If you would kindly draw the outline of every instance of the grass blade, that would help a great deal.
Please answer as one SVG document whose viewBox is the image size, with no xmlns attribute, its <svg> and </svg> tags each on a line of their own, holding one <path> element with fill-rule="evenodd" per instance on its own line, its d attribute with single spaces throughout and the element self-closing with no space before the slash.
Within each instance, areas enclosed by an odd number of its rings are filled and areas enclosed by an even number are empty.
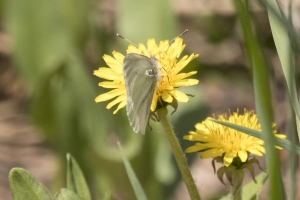
<svg viewBox="0 0 300 200">
<path fill-rule="evenodd" d="M 143 190 L 143 189 L 140 184 L 131 166 L 125 155 L 123 150 L 120 144 L 118 143 L 119 148 L 122 156 L 123 162 L 125 166 L 126 171 L 128 175 L 129 179 L 134 191 L 136 196 L 138 200 L 147 200 L 147 198 Z"/>
<path fill-rule="evenodd" d="M 275 44 L 284 74 L 286 80 L 289 93 L 294 110 L 296 114 L 296 121 L 298 132 L 298 136 L 300 139 L 300 108 L 298 102 L 295 73 L 295 60 L 294 62 L 292 47 L 288 32 L 285 26 L 282 22 L 277 16 L 281 16 L 281 13 L 277 3 L 275 0 L 267 0 L 267 7 L 270 24 Z"/>
<path fill-rule="evenodd" d="M 79 166 L 74 158 L 69 154 L 67 154 L 67 188 L 71 190 L 78 194 L 82 199 L 87 200 L 91 200 L 91 198 L 88 187 L 82 172 Z"/>
<path fill-rule="evenodd" d="M 242 26 L 246 48 L 247 53 L 249 62 L 252 68 L 253 75 L 253 79 L 255 95 L 255 100 L 260 123 L 264 133 L 262 137 L 265 142 L 266 156 L 267 170 L 269 174 L 270 182 L 270 191 L 269 189 L 270 198 L 276 200 L 276 199 L 280 200 L 285 198 L 280 167 L 279 163 L 280 163 L 278 154 L 274 147 L 275 143 L 275 139 L 272 132 L 273 112 L 271 100 L 271 96 L 269 79 L 267 67 L 260 48 L 257 37 L 254 33 L 251 22 L 248 6 L 248 1 L 234 0 L 235 7 Z"/>
</svg>

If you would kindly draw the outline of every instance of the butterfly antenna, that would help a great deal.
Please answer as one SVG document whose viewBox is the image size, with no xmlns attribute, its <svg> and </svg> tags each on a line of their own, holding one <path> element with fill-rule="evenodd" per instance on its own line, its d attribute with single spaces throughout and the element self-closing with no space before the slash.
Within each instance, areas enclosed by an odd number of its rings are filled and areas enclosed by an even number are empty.
<svg viewBox="0 0 300 200">
<path fill-rule="evenodd" d="M 170 41 L 170 42 L 157 51 L 154 55 L 158 54 L 161 50 L 162 50 L 168 45 L 171 43 L 177 38 L 183 35 L 188 32 L 188 29 L 186 29 L 186 30 L 182 32 L 182 33 L 178 35 L 174 38 L 171 40 Z"/>
<path fill-rule="evenodd" d="M 121 35 L 117 33 L 116 35 L 122 39 L 126 40 L 126 41 L 135 46 L 138 47 L 138 45 L 137 45 L 126 38 Z"/>
<path fill-rule="evenodd" d="M 188 29 L 187 29 L 180 34 L 171 40 L 169 43 L 172 43 L 176 38 L 181 36 L 188 32 Z"/>
</svg>

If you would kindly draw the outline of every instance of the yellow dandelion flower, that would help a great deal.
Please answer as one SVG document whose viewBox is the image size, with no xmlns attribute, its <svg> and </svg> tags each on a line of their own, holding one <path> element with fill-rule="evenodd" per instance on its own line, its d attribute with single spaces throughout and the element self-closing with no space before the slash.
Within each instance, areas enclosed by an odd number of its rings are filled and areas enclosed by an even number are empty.
<svg viewBox="0 0 300 200">
<path fill-rule="evenodd" d="M 184 136 L 184 139 L 192 141 L 198 141 L 195 145 L 188 148 L 186 150 L 187 153 L 197 152 L 201 152 L 201 158 L 215 158 L 223 155 L 223 164 L 228 167 L 232 162 L 235 157 L 239 157 L 242 162 L 246 162 L 248 158 L 248 154 L 254 154 L 252 155 L 262 156 L 265 152 L 264 141 L 260 139 L 238 131 L 214 122 L 210 120 L 212 118 L 208 118 L 202 122 L 195 125 L 197 131 L 190 131 L 189 134 Z M 235 124 L 256 130 L 261 132 L 261 127 L 258 122 L 258 118 L 254 111 L 247 111 L 245 108 L 243 116 L 237 112 L 232 113 L 229 117 L 225 114 L 218 116 L 218 120 Z M 285 135 L 281 134 L 276 134 L 276 130 L 272 130 L 276 137 L 285 138 Z M 276 123 L 272 125 L 275 127 Z"/>
<path fill-rule="evenodd" d="M 157 106 L 157 102 L 160 101 L 171 103 L 174 99 L 180 102 L 188 102 L 189 99 L 187 95 L 176 89 L 179 87 L 189 86 L 198 84 L 198 80 L 194 79 L 186 79 L 198 72 L 194 71 L 187 73 L 180 73 L 183 68 L 192 60 L 199 56 L 196 54 L 192 54 L 189 56 L 184 56 L 178 61 L 180 55 L 185 47 L 183 43 L 183 39 L 178 37 L 171 45 L 168 40 L 162 41 L 157 45 L 154 39 L 149 39 L 147 43 L 147 47 L 141 44 L 137 47 L 131 44 L 128 46 L 127 53 L 136 53 L 149 57 L 154 55 L 158 62 L 160 67 L 159 78 L 156 85 L 151 105 L 151 111 L 155 111 Z M 126 106 L 126 92 L 123 71 L 123 61 L 125 56 L 120 53 L 113 51 L 113 57 L 104 54 L 103 59 L 109 67 L 100 67 L 99 69 L 94 71 L 94 75 L 107 80 L 99 83 L 99 86 L 110 89 L 112 90 L 98 96 L 95 100 L 97 102 L 102 102 L 112 100 L 105 108 L 110 109 L 115 105 L 119 104 L 117 108 L 113 113 L 115 114 L 120 109 Z"/>
</svg>

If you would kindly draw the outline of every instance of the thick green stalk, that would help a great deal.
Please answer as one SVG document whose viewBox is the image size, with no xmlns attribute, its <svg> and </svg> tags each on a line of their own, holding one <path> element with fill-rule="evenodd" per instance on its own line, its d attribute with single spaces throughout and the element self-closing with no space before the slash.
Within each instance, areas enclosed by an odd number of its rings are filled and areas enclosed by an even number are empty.
<svg viewBox="0 0 300 200">
<path fill-rule="evenodd" d="M 199 192 L 189 169 L 188 162 L 187 164 L 186 158 L 182 150 L 178 140 L 167 117 L 168 112 L 166 108 L 162 108 L 158 110 L 157 109 L 158 116 L 161 123 L 164 129 L 165 133 L 167 137 L 172 150 L 174 156 L 180 171 L 183 179 L 187 187 L 189 193 L 192 200 L 199 200 L 201 199 L 199 193 Z"/>
<path fill-rule="evenodd" d="M 269 79 L 269 73 L 265 64 L 265 61 L 259 45 L 257 37 L 254 33 L 251 22 L 248 4 L 248 0 L 233 0 L 237 13 L 239 20 L 240 20 L 244 36 L 244 39 L 246 47 L 246 51 L 248 55 L 248 59 L 253 73 L 253 79 L 255 96 L 257 111 L 263 134 L 262 133 L 262 137 L 265 142 L 267 171 L 269 176 L 270 183 L 269 190 L 269 199 L 276 200 L 280 200 L 285 199 L 285 194 L 283 186 L 280 168 L 280 162 L 278 153 L 274 147 L 275 145 L 275 139 L 273 133 L 272 127 L 273 119 L 273 111 L 272 107 L 270 86 Z"/>
<path fill-rule="evenodd" d="M 241 188 L 239 189 L 234 193 L 234 189 L 235 188 L 231 187 L 232 199 L 235 200 L 242 200 L 242 194 L 241 196 L 242 190 Z"/>
</svg>

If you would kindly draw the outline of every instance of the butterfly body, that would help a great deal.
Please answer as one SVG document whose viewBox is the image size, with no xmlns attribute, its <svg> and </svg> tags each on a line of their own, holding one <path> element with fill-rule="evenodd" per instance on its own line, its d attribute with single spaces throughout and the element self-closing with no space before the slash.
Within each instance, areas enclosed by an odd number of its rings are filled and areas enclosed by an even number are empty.
<svg viewBox="0 0 300 200">
<path fill-rule="evenodd" d="M 129 120 L 130 124 L 135 132 L 142 132 L 142 134 L 145 134 L 146 126 L 147 126 L 150 114 L 150 109 L 154 93 L 159 76 L 160 72 L 160 67 L 156 58 L 153 55 L 149 58 L 143 55 L 135 53 L 128 53 L 124 59 L 123 64 L 124 78 L 125 82 L 126 94 L 126 105 L 127 113 Z"/>
</svg>

